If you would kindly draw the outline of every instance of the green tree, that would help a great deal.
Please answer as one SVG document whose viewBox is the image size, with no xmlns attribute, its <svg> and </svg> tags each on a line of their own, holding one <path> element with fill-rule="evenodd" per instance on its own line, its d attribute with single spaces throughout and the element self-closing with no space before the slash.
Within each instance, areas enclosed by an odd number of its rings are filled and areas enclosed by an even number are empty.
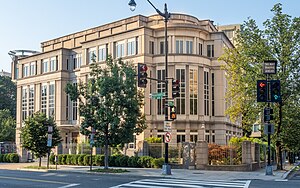
<svg viewBox="0 0 300 188">
<path fill-rule="evenodd" d="M 0 76 L 0 110 L 7 109 L 10 111 L 11 114 L 15 119 L 16 115 L 16 86 L 14 82 L 12 82 L 10 77 L 4 76 Z"/>
<path fill-rule="evenodd" d="M 290 115 L 294 113 L 298 114 L 299 112 L 292 111 L 299 100 L 300 83 L 299 81 L 300 71 L 299 61 L 300 55 L 300 17 L 291 18 L 289 15 L 282 13 L 282 6 L 280 3 L 275 5 L 271 10 L 274 15 L 271 19 L 267 19 L 263 24 L 263 29 L 259 28 L 254 20 L 250 18 L 244 22 L 237 38 L 238 43 L 235 49 L 226 49 L 224 55 L 219 59 L 228 63 L 224 67 L 227 73 L 228 85 L 227 96 L 231 105 L 227 111 L 233 121 L 242 116 L 242 123 L 245 133 L 249 133 L 251 125 L 259 118 L 259 114 L 265 105 L 264 103 L 256 103 L 256 80 L 267 78 L 262 72 L 262 67 L 264 60 L 277 60 L 277 74 L 271 79 L 279 79 L 281 82 L 282 103 L 272 104 L 275 114 L 276 134 L 272 137 L 272 141 L 276 143 L 277 155 L 278 169 L 282 169 L 281 153 L 282 146 L 289 141 L 281 139 L 286 125 L 291 124 L 296 125 L 296 121 Z"/>
<path fill-rule="evenodd" d="M 14 142 L 15 140 L 15 131 L 16 125 L 15 118 L 13 117 L 8 109 L 3 109 L 5 110 L 0 110 L 0 141 L 10 141 Z"/>
<path fill-rule="evenodd" d="M 82 117 L 81 128 L 81 133 L 88 136 L 91 135 L 91 128 L 95 130 L 94 141 L 95 139 L 95 146 L 104 146 L 105 150 L 105 169 L 108 169 L 108 146 L 116 146 L 120 144 L 122 145 L 133 141 L 133 133 L 141 133 L 145 128 L 145 118 L 142 113 L 143 95 L 137 88 L 136 83 L 136 72 L 134 67 L 126 61 L 126 63 L 121 60 L 113 61 L 109 55 L 105 65 L 102 66 L 96 63 L 92 63 L 90 66 L 91 70 L 90 77 L 86 83 L 77 85 L 68 84 L 66 88 L 66 93 L 69 94 L 72 100 L 79 100 L 80 104 L 79 106 L 80 116 Z"/>
<path fill-rule="evenodd" d="M 29 117 L 24 121 L 25 125 L 21 130 L 22 145 L 25 149 L 30 150 L 39 158 L 39 167 L 41 167 L 41 157 L 43 157 L 47 155 L 53 147 L 57 146 L 61 141 L 61 137 L 59 133 L 59 131 L 55 122 L 53 118 L 52 117 L 48 118 L 47 118 L 45 114 L 40 112 L 37 112 L 33 114 L 34 115 Z M 52 138 L 52 146 L 50 147 L 47 146 L 48 134 L 48 126 L 52 126 L 53 127 Z"/>
</svg>

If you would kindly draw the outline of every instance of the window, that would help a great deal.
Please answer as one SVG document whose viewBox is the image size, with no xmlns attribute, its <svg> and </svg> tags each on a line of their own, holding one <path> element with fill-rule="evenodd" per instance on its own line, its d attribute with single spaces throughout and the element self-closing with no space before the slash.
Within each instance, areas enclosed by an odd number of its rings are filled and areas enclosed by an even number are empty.
<svg viewBox="0 0 300 188">
<path fill-rule="evenodd" d="M 159 115 L 163 115 L 164 113 L 164 100 L 162 99 L 157 99 L 157 114 Z M 165 92 L 165 83 L 161 82 L 157 82 L 157 93 L 160 93 Z M 164 80 L 165 78 L 165 70 L 157 70 L 157 78 L 161 80 Z"/>
<path fill-rule="evenodd" d="M 160 54 L 164 54 L 165 52 L 165 48 L 164 41 L 161 41 L 160 44 Z"/>
<path fill-rule="evenodd" d="M 214 98 L 215 100 L 214 91 L 214 73 L 212 73 L 212 90 L 211 103 L 212 107 L 211 105 L 212 109 L 212 116 L 215 116 L 215 102 Z"/>
<path fill-rule="evenodd" d="M 186 41 L 186 53 L 188 54 L 192 54 L 193 52 L 193 41 Z"/>
<path fill-rule="evenodd" d="M 49 86 L 49 94 L 48 109 L 48 117 L 52 117 L 50 116 L 54 117 L 55 108 L 54 110 L 55 104 L 55 84 L 53 83 L 52 82 Z"/>
<path fill-rule="evenodd" d="M 25 65 L 23 65 L 23 77 L 25 77 L 29 76 L 29 65 L 27 64 Z"/>
<path fill-rule="evenodd" d="M 198 137 L 199 136 L 195 134 L 191 134 L 190 137 L 190 142 L 197 142 Z"/>
<path fill-rule="evenodd" d="M 190 114 L 193 115 L 197 115 L 197 111 L 198 93 L 198 71 L 195 69 L 190 69 L 189 75 L 190 93 Z"/>
<path fill-rule="evenodd" d="M 29 116 L 31 116 L 34 112 L 34 86 L 30 86 L 29 91 Z"/>
<path fill-rule="evenodd" d="M 136 46 L 137 42 L 136 38 L 131 38 L 133 39 L 128 39 L 127 46 L 127 55 L 133 55 L 137 54 L 137 50 Z"/>
<path fill-rule="evenodd" d="M 183 40 L 176 40 L 176 53 L 178 53 L 182 54 L 183 52 Z"/>
<path fill-rule="evenodd" d="M 80 52 L 79 54 L 75 54 L 71 57 L 73 57 L 73 69 L 76 69 L 81 67 L 82 61 L 82 55 Z"/>
<path fill-rule="evenodd" d="M 214 57 L 214 45 L 207 45 L 207 56 L 210 57 Z"/>
<path fill-rule="evenodd" d="M 204 115 L 208 116 L 209 114 L 209 82 L 208 77 L 209 73 L 205 71 L 204 72 Z"/>
<path fill-rule="evenodd" d="M 50 60 L 50 71 L 56 71 L 57 69 L 56 62 L 56 58 L 54 57 L 53 56 Z"/>
<path fill-rule="evenodd" d="M 37 63 L 33 62 L 31 63 L 30 64 L 30 74 L 31 76 L 36 74 L 36 70 L 35 72 L 36 68 L 35 70 L 35 64 Z"/>
<path fill-rule="evenodd" d="M 154 54 L 154 42 L 153 41 L 149 41 L 149 52 L 150 54 Z"/>
<path fill-rule="evenodd" d="M 185 142 L 185 135 L 177 135 L 177 143 Z"/>
<path fill-rule="evenodd" d="M 106 57 L 107 51 L 107 45 L 101 45 L 103 46 L 99 46 L 98 53 L 98 60 L 99 62 L 104 61 L 106 60 L 107 56 Z"/>
<path fill-rule="evenodd" d="M 14 78 L 17 79 L 19 78 L 19 68 L 15 68 L 15 73 Z"/>
<path fill-rule="evenodd" d="M 22 120 L 24 121 L 27 117 L 27 96 L 28 92 L 27 91 L 27 87 L 25 86 L 26 87 L 22 87 Z"/>
<path fill-rule="evenodd" d="M 42 85 L 41 90 L 41 112 L 45 114 L 46 114 L 47 110 L 47 85 Z"/>
<path fill-rule="evenodd" d="M 78 105 L 77 100 L 73 100 L 75 101 L 72 101 L 72 120 L 77 120 Z M 77 86 L 77 83 L 73 83 L 73 85 Z"/>
<path fill-rule="evenodd" d="M 199 43 L 199 55 L 203 55 L 203 44 Z"/>
<path fill-rule="evenodd" d="M 49 60 L 45 59 L 43 60 L 42 61 L 42 73 L 47 73 L 48 71 L 48 61 Z"/>
<path fill-rule="evenodd" d="M 176 69 L 176 80 L 179 80 L 180 92 L 180 96 L 176 98 L 176 108 L 177 114 L 185 114 L 185 85 L 186 87 L 185 79 L 186 81 L 185 76 L 185 69 Z"/>
<path fill-rule="evenodd" d="M 125 53 L 124 55 L 124 41 L 120 42 L 117 42 L 116 45 L 116 58 L 119 58 L 124 57 Z"/>
<path fill-rule="evenodd" d="M 92 48 L 88 49 L 88 64 L 90 64 L 94 62 L 95 60 L 96 62 L 96 48 Z"/>
</svg>

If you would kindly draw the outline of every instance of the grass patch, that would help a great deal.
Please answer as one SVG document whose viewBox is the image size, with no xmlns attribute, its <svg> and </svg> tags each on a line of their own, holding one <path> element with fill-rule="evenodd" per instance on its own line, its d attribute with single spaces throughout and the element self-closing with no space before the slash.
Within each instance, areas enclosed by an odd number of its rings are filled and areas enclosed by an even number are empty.
<svg viewBox="0 0 300 188">
<path fill-rule="evenodd" d="M 112 169 L 93 169 L 92 172 L 96 172 L 107 173 L 121 173 L 130 172 L 128 170 L 124 169 L 114 169 L 110 168 Z"/>
<path fill-rule="evenodd" d="M 41 169 L 45 170 L 48 168 L 45 166 L 40 166 L 42 167 L 36 166 L 27 166 L 23 168 L 30 169 L 39 169 L 37 170 Z M 49 169 L 57 169 L 55 167 L 49 166 Z"/>
</svg>

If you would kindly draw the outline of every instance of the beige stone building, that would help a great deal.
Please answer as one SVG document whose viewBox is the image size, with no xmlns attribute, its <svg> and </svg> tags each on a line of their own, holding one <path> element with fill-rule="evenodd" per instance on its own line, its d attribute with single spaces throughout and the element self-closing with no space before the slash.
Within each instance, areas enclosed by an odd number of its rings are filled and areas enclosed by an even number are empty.
<svg viewBox="0 0 300 188">
<path fill-rule="evenodd" d="M 155 78 L 164 79 L 164 22 L 159 15 L 147 16 L 138 15 L 97 27 L 78 32 L 47 41 L 41 43 L 41 53 L 18 59 L 12 64 L 13 68 L 18 75 L 12 77 L 17 78 L 17 132 L 16 140 L 19 154 L 25 159 L 27 154 L 20 146 L 20 129 L 25 118 L 36 111 L 43 111 L 49 116 L 54 116 L 63 138 L 62 144 L 57 148 L 58 153 L 69 153 L 73 144 L 80 143 L 86 138 L 79 133 L 80 126 L 77 102 L 72 102 L 69 97 L 65 94 L 64 89 L 68 82 L 76 83 L 87 80 L 91 58 L 95 53 L 97 62 L 103 63 L 109 53 L 114 58 L 121 58 L 126 61 L 130 61 L 135 64 L 140 63 L 145 63 L 149 66 L 148 75 Z M 176 98 L 175 103 L 177 110 L 177 120 L 172 123 L 172 143 L 187 142 L 194 142 L 198 140 L 205 140 L 210 143 L 227 144 L 231 136 L 242 136 L 242 130 L 239 124 L 232 123 L 225 114 L 227 106 L 225 99 L 226 85 L 225 72 L 220 68 L 223 63 L 217 60 L 222 53 L 224 48 L 233 48 L 233 44 L 223 32 L 219 32 L 210 20 L 200 20 L 193 16 L 181 14 L 172 14 L 171 18 L 168 23 L 168 44 L 169 48 L 168 65 L 168 76 L 180 80 L 180 97 Z M 153 136 L 163 137 L 164 133 L 163 127 L 164 123 L 163 101 L 149 98 L 150 93 L 163 92 L 164 85 L 153 81 L 149 81 L 145 93 L 145 112 L 148 128 L 141 134 L 136 137 L 137 141 Z"/>
</svg>

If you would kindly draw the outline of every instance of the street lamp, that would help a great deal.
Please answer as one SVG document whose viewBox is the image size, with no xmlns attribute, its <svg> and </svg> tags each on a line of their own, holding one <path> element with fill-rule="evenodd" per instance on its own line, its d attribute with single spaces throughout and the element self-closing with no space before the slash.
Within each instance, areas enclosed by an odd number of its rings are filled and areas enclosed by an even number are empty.
<svg viewBox="0 0 300 188">
<path fill-rule="evenodd" d="M 165 3 L 164 9 L 164 13 L 163 13 L 159 10 L 148 0 L 147 0 L 150 5 L 155 9 L 158 14 L 164 18 L 165 25 L 164 27 L 165 35 L 164 33 L 165 53 L 165 103 L 164 107 L 165 111 L 164 110 L 165 117 L 165 121 L 168 121 L 168 78 L 168 49 L 167 30 L 167 23 L 169 19 L 171 14 L 168 12 L 167 8 L 167 4 Z M 163 171 L 162 173 L 166 175 L 171 175 L 171 168 L 169 164 L 168 163 L 168 144 L 166 141 L 165 146 L 165 163 L 163 166 Z M 131 1 L 127 4 L 130 6 L 130 10 L 133 11 L 135 10 L 136 6 L 136 4 L 134 0 L 129 0 Z"/>
</svg>

